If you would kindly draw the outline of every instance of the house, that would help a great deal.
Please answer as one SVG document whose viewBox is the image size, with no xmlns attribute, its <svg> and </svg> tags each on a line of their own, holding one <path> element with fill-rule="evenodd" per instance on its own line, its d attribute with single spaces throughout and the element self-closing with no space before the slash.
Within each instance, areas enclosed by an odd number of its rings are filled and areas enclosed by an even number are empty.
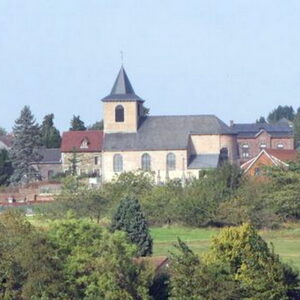
<svg viewBox="0 0 300 300">
<path fill-rule="evenodd" d="M 11 135 L 3 135 L 1 136 L 0 137 L 0 150 L 3 149 L 9 150 L 11 147 L 13 143 L 13 136 Z"/>
<path fill-rule="evenodd" d="M 257 156 L 248 161 L 241 165 L 241 167 L 244 171 L 244 173 L 253 176 L 258 176 L 262 175 L 263 167 L 270 166 L 275 166 L 285 168 L 287 168 L 289 162 L 295 160 L 299 152 L 296 150 L 274 149 L 263 149 Z"/>
<path fill-rule="evenodd" d="M 104 116 L 104 136 L 102 156 L 102 175 L 104 181 L 109 181 L 116 175 L 126 171 L 132 171 L 140 169 L 153 172 L 157 182 L 175 178 L 183 178 L 198 177 L 199 170 L 218 167 L 221 162 L 227 159 L 231 162 L 238 162 L 237 133 L 214 115 L 155 116 L 148 116 L 144 107 L 144 100 L 136 94 L 122 65 L 110 94 L 102 99 Z"/>
<path fill-rule="evenodd" d="M 64 132 L 62 136 L 61 148 L 60 148 L 62 156 L 62 170 L 65 172 L 71 171 L 74 166 L 76 170 L 73 170 L 79 175 L 85 174 L 87 175 L 100 176 L 102 171 L 102 156 L 103 136 L 103 132 L 99 130 L 89 130 L 85 131 L 72 131 Z"/>
<path fill-rule="evenodd" d="M 61 154 L 60 149 L 53 148 L 53 149 L 42 148 L 38 150 L 39 155 L 43 158 L 37 163 L 34 163 L 35 168 L 36 167 L 40 174 L 42 182 L 43 181 L 47 181 L 51 180 L 54 176 L 62 172 Z"/>
<path fill-rule="evenodd" d="M 239 124 L 235 124 L 232 122 L 230 127 L 236 132 L 239 149 L 240 158 L 242 163 L 254 158 L 260 153 L 262 149 L 277 149 L 294 150 L 294 138 L 293 129 L 288 122 L 284 120 L 280 120 L 279 122 L 274 124 L 262 123 Z"/>
</svg>

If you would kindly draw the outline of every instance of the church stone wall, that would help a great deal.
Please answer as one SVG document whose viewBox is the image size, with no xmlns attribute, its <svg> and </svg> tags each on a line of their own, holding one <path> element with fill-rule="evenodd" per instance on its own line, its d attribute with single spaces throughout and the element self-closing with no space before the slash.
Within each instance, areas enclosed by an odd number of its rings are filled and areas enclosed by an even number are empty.
<svg viewBox="0 0 300 300">
<path fill-rule="evenodd" d="M 137 131 L 138 121 L 138 103 L 136 102 L 104 102 L 103 106 L 104 110 L 104 131 L 108 133 L 111 132 L 135 132 Z M 115 122 L 115 109 L 118 105 L 122 105 L 124 109 L 124 122 Z"/>
</svg>

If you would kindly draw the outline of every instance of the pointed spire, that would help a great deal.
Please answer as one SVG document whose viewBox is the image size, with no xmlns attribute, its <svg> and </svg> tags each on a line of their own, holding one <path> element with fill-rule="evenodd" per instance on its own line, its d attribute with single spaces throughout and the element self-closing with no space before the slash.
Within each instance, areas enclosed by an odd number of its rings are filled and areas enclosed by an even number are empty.
<svg viewBox="0 0 300 300">
<path fill-rule="evenodd" d="M 102 101 L 106 102 L 111 101 L 143 101 L 140 97 L 136 95 L 127 75 L 123 65 L 122 65 L 114 84 L 112 89 L 110 95 L 109 95 L 102 99 Z"/>
<path fill-rule="evenodd" d="M 134 94 L 134 90 L 133 89 L 126 73 L 124 69 L 123 64 L 116 79 L 112 89 L 111 92 L 112 95 L 117 94 Z"/>
</svg>

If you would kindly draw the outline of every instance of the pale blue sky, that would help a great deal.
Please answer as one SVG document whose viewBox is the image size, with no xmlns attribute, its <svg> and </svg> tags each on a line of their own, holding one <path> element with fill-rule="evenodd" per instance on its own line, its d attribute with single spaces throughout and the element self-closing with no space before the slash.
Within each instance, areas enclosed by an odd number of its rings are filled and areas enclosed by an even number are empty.
<svg viewBox="0 0 300 300">
<path fill-rule="evenodd" d="M 124 65 L 136 93 L 144 98 L 153 115 L 172 114 L 215 114 L 227 123 L 232 119 L 238 122 L 251 122 L 261 115 L 265 115 L 280 103 L 300 107 L 300 0 L 193 0 L 188 1 L 166 0 L 18 0 L 0 0 L 0 125 L 10 130 L 23 105 L 29 105 L 40 123 L 45 114 L 54 113 L 56 126 L 61 130 L 68 130 L 72 114 L 79 114 L 86 124 L 90 124 L 102 118 L 102 106 L 100 99 L 109 93 L 120 67 L 120 50 L 124 51 Z"/>
</svg>

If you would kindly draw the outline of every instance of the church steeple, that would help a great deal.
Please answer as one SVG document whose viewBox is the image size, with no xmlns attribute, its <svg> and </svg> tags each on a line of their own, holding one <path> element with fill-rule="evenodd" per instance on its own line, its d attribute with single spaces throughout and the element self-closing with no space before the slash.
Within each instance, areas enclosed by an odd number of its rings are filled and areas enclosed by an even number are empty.
<svg viewBox="0 0 300 300">
<path fill-rule="evenodd" d="M 104 102 L 119 101 L 117 102 L 128 101 L 133 101 L 144 102 L 140 97 L 136 95 L 127 75 L 123 65 L 122 65 L 114 84 L 110 94 L 101 100 Z"/>
</svg>

